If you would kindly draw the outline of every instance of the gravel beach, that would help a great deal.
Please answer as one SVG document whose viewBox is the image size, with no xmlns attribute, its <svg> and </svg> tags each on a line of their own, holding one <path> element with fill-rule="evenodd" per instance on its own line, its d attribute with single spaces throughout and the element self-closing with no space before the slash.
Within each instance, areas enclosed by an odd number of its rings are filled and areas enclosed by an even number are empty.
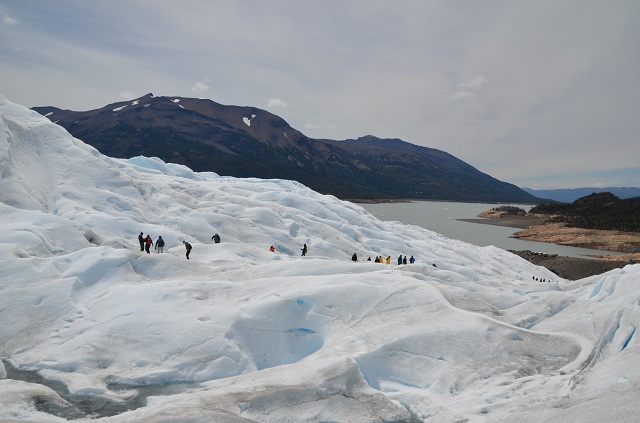
<svg viewBox="0 0 640 423">
<path fill-rule="evenodd" d="M 565 279 L 575 280 L 590 276 L 601 274 L 616 268 L 622 268 L 629 264 L 640 263 L 640 234 L 631 232 L 607 231 L 565 227 L 558 224 L 549 224 L 544 216 L 516 216 L 496 213 L 493 209 L 479 214 L 479 219 L 462 219 L 467 222 L 517 228 L 522 230 L 514 234 L 514 238 L 601 250 L 629 253 L 621 256 L 602 256 L 590 258 L 579 258 L 542 254 L 529 251 L 509 251 L 537 265 L 543 266 Z"/>
</svg>

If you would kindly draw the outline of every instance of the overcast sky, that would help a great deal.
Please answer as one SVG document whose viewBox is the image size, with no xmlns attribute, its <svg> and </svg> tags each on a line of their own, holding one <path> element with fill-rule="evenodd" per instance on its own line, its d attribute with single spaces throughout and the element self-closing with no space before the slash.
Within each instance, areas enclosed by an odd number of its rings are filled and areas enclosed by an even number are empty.
<svg viewBox="0 0 640 423">
<path fill-rule="evenodd" d="M 554 188 L 593 186 L 640 186 L 640 0 L 537 0 L 533 1 L 384 0 L 103 0 L 0 0 L 0 93 L 12 101 L 29 107 L 50 105 L 70 110 L 88 110 L 147 94 L 207 98 L 222 104 L 261 107 L 284 118 L 291 126 L 314 138 L 345 139 L 369 135 L 393 138 L 446 151 L 494 177 L 523 187 Z"/>
</svg>

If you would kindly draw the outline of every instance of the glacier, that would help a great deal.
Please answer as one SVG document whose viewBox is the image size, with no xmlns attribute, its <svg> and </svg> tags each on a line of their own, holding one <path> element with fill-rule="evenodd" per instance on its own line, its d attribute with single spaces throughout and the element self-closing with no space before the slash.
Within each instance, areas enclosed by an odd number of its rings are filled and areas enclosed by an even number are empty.
<svg viewBox="0 0 640 423">
<path fill-rule="evenodd" d="M 640 411 L 640 342 L 636 331 L 640 322 L 640 264 L 576 281 L 567 281 L 504 250 L 467 244 L 415 226 L 379 221 L 358 205 L 314 192 L 295 181 L 234 178 L 198 172 L 148 156 L 125 160 L 106 157 L 39 114 L 0 96 L 0 323 L 0 421 L 51 422 L 418 422 L 633 422 Z M 165 253 L 140 251 L 137 236 L 141 232 L 165 239 Z M 393 258 L 391 266 L 361 260 L 380 255 Z M 397 255 L 414 255 L 417 263 L 396 266 Z M 194 246 L 189 261 L 185 258 L 184 240 Z M 299 255 L 303 243 L 310 248 L 305 258 Z M 219 245 L 210 240 L 215 232 L 223 238 Z M 357 253 L 361 261 L 351 262 L 352 253 Z"/>
</svg>

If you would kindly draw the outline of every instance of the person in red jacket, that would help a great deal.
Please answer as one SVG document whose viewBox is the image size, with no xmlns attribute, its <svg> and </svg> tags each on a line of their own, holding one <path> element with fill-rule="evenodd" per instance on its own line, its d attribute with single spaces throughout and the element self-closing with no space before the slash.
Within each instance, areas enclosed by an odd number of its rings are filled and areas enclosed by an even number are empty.
<svg viewBox="0 0 640 423">
<path fill-rule="evenodd" d="M 150 248 L 153 244 L 153 242 L 150 236 L 148 234 L 147 237 L 145 239 L 145 250 L 149 255 L 150 253 Z"/>
</svg>

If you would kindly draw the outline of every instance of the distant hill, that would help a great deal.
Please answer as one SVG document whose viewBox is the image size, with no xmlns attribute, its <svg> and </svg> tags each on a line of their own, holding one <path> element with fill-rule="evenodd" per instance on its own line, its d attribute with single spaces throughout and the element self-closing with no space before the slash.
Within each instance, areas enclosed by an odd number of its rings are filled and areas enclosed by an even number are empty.
<svg viewBox="0 0 640 423">
<path fill-rule="evenodd" d="M 615 230 L 630 232 L 640 232 L 640 196 L 628 199 L 621 199 L 611 193 L 595 193 L 579 199 L 570 204 L 563 204 L 547 202 L 538 205 L 531 209 L 528 213 L 556 215 L 555 221 L 564 222 L 571 226 L 590 229 Z"/>
<path fill-rule="evenodd" d="M 107 156 L 127 158 L 139 155 L 158 157 L 165 161 L 186 165 L 196 171 L 212 171 L 222 175 L 296 180 L 319 192 L 345 199 L 426 199 L 477 202 L 508 202 L 539 203 L 539 199 L 514 185 L 497 180 L 443 151 L 414 145 L 398 139 L 381 139 L 371 136 L 342 141 L 311 139 L 292 127 L 280 117 L 255 107 L 225 106 L 209 100 L 175 97 L 157 97 L 149 94 L 136 100 L 110 104 L 100 109 L 83 112 L 64 110 L 54 107 L 37 107 L 33 109 L 60 125 L 77 138 L 93 146 Z"/>
<path fill-rule="evenodd" d="M 560 189 L 536 190 L 526 187 L 522 189 L 539 198 L 547 199 L 566 203 L 570 203 L 594 193 L 605 192 L 609 192 L 615 195 L 621 199 L 640 197 L 640 188 L 628 187 L 589 188 Z"/>
</svg>

